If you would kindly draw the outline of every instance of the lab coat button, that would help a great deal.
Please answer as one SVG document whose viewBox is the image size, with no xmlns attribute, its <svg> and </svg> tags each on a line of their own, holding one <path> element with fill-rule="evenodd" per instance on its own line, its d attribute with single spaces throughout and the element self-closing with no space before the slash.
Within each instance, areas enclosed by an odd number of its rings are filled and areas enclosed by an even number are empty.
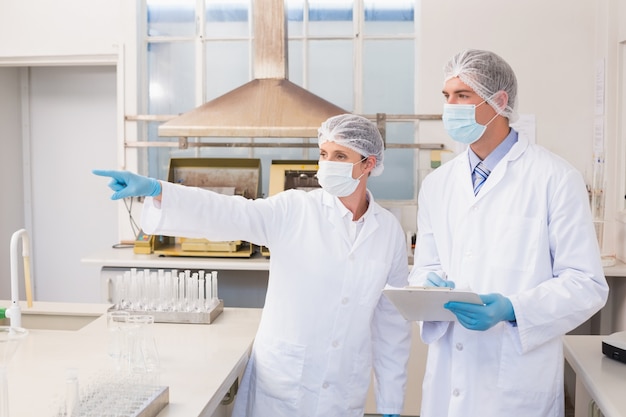
<svg viewBox="0 0 626 417">
<path fill-rule="evenodd" d="M 454 389 L 452 393 L 452 394 L 454 397 L 458 397 L 460 394 L 460 393 L 459 389 Z"/>
<path fill-rule="evenodd" d="M 323 389 L 327 389 L 329 387 L 329 383 L 328 382 L 324 382 L 322 386 Z"/>
<path fill-rule="evenodd" d="M 458 351 L 462 351 L 463 349 L 463 345 L 462 343 L 458 343 L 456 344 L 456 348 Z"/>
<path fill-rule="evenodd" d="M 346 304 L 348 304 L 349 300 L 349 298 L 348 297 L 344 297 L 343 299 L 342 297 L 341 303 L 345 305 Z"/>
<path fill-rule="evenodd" d="M 332 346 L 336 348 L 337 347 L 339 346 L 339 342 L 335 340 L 335 341 L 332 342 Z"/>
</svg>

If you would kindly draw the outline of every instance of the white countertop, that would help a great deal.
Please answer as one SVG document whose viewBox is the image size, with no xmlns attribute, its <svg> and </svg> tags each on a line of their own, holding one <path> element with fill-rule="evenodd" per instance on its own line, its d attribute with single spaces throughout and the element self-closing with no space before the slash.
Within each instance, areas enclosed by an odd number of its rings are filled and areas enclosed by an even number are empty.
<svg viewBox="0 0 626 417">
<path fill-rule="evenodd" d="M 626 277 L 626 264 L 620 260 L 616 260 L 615 265 L 611 266 L 608 266 L 604 267 L 605 276 L 610 277 Z"/>
<path fill-rule="evenodd" d="M 588 392 L 606 417 L 626 417 L 626 364 L 606 357 L 602 352 L 602 339 L 607 336 L 567 335 L 564 339 L 564 354 L 567 361 L 576 373 L 576 378 L 581 380 Z"/>
<path fill-rule="evenodd" d="M 169 386 L 169 405 L 159 413 L 159 417 L 191 417 L 209 415 L 216 409 L 234 381 L 244 369 L 261 315 L 261 309 L 241 309 L 225 308 L 223 313 L 211 324 L 186 324 L 154 323 L 154 333 L 158 348 L 162 371 L 159 377 L 159 385 Z M 78 369 L 79 381 L 88 382 L 99 375 L 112 372 L 112 361 L 107 355 L 108 335 L 105 316 L 101 315 L 96 319 L 78 331 L 29 329 L 29 334 L 22 342 L 8 367 L 10 416 L 14 417 L 51 416 L 64 395 L 65 373 L 68 368 Z M 59 315 L 59 311 L 69 311 L 75 314 L 88 315 L 99 309 L 100 315 L 105 312 L 109 305 L 92 305 L 85 311 L 70 303 L 58 303 L 55 309 L 52 302 L 42 307 L 35 301 L 35 307 Z"/>
<path fill-rule="evenodd" d="M 176 256 L 161 256 L 153 254 L 135 254 L 132 247 L 115 249 L 113 248 L 104 249 L 81 259 L 81 262 L 88 264 L 97 265 L 104 267 L 139 268 L 198 269 L 227 270 L 250 270 L 269 271 L 269 259 L 257 253 L 253 254 L 250 258 L 222 258 L 200 257 Z"/>
</svg>

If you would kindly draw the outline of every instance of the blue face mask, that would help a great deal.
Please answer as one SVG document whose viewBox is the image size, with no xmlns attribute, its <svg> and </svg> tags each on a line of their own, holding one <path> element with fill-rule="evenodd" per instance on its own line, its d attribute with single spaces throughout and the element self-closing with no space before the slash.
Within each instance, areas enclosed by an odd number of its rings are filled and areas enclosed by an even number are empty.
<svg viewBox="0 0 626 417">
<path fill-rule="evenodd" d="M 485 103 L 484 101 L 478 105 L 450 104 L 444 104 L 442 119 L 445 128 L 450 137 L 454 140 L 468 145 L 473 143 L 482 137 L 488 125 L 499 115 L 497 113 L 486 125 L 482 125 L 476 122 L 475 115 L 475 108 Z"/>
</svg>

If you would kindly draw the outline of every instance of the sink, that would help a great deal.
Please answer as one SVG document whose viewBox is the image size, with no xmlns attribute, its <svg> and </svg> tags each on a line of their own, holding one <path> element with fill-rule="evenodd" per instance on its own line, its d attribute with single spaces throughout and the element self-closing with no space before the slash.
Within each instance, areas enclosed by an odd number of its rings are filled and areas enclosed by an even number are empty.
<svg viewBox="0 0 626 417">
<path fill-rule="evenodd" d="M 74 331 L 82 328 L 98 318 L 98 316 L 78 316 L 60 315 L 38 314 L 26 314 L 22 313 L 22 327 L 27 329 L 50 330 L 67 330 Z M 0 325 L 10 325 L 10 319 L 0 319 Z"/>
<path fill-rule="evenodd" d="M 99 315 L 75 315 L 53 314 L 47 314 L 29 313 L 27 310 L 22 312 L 21 323 L 23 328 L 29 329 L 48 330 L 66 330 L 73 331 L 78 330 L 97 319 Z M 10 319 L 0 319 L 0 325 L 10 325 Z"/>
<path fill-rule="evenodd" d="M 101 317 L 112 306 L 109 304 L 83 303 L 49 302 L 39 301 L 34 301 L 32 307 L 28 307 L 26 302 L 20 301 L 21 319 L 21 327 L 28 329 L 47 330 L 63 330 L 74 331 L 79 330 Z M 0 319 L 0 325 L 10 325 L 10 318 Z M 11 302 L 7 300 L 0 300 L 0 307 L 9 306 Z"/>
</svg>

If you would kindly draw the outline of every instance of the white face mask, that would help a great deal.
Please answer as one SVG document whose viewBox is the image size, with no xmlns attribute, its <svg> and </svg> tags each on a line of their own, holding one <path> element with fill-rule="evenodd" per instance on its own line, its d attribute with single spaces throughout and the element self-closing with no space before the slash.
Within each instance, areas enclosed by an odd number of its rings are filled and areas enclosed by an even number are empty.
<svg viewBox="0 0 626 417">
<path fill-rule="evenodd" d="M 366 159 L 365 157 L 362 160 L 355 163 L 331 161 L 319 161 L 319 168 L 317 174 L 318 181 L 324 190 L 333 195 L 339 197 L 345 197 L 351 195 L 356 189 L 363 174 L 356 179 L 352 177 L 352 167 Z"/>
</svg>

